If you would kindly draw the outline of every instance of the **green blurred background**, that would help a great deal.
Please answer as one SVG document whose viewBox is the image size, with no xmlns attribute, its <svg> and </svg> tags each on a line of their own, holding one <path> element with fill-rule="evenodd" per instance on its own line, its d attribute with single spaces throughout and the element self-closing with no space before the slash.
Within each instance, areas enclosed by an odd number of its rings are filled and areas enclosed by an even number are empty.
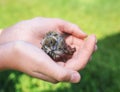
<svg viewBox="0 0 120 92">
<path fill-rule="evenodd" d="M 93 34 L 92 33 L 96 34 L 98 41 L 98 51 L 94 54 L 92 59 L 84 70 L 80 71 L 82 78 L 81 82 L 77 84 L 63 83 L 53 84 L 42 81 L 31 77 L 24 74 L 20 72 L 14 71 L 8 71 L 0 72 L 0 92 L 120 92 L 120 0 L 0 0 L 0 28 L 5 28 L 16 23 L 16 22 L 28 19 L 39 16 L 46 17 L 54 17 L 61 18 L 68 21 L 72 22 L 80 26 L 82 30 L 89 34 Z"/>
</svg>

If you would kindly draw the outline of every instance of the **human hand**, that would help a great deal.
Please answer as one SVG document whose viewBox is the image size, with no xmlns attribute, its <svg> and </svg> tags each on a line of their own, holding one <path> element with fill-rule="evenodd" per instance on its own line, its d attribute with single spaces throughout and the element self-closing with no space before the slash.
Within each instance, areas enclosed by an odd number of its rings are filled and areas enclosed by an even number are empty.
<svg viewBox="0 0 120 92">
<path fill-rule="evenodd" d="M 18 40 L 22 40 L 26 42 L 31 43 L 36 46 L 39 47 L 41 47 L 40 42 L 47 32 L 51 30 L 55 30 L 61 32 L 69 33 L 70 34 L 66 40 L 67 43 L 71 46 L 76 47 L 77 51 L 74 54 L 72 58 L 65 63 L 61 62 L 57 62 L 57 63 L 52 60 L 52 62 L 58 66 L 68 70 L 72 70 L 72 71 L 76 72 L 81 69 L 84 68 L 88 61 L 88 60 L 91 56 L 94 50 L 96 42 L 94 41 L 96 40 L 94 35 L 89 36 L 88 39 L 89 40 L 84 40 L 84 39 L 87 35 L 80 30 L 76 25 L 69 23 L 59 19 L 35 18 L 35 19 L 24 21 L 17 24 L 9 28 L 4 30 L 1 35 L 0 40 L 0 42 L 1 44 L 11 42 Z M 57 81 L 64 81 L 66 75 L 62 74 L 62 77 L 59 77 L 60 75 L 58 76 L 58 80 L 55 76 L 54 79 Z M 45 58 L 49 56 L 45 55 L 43 62 L 44 61 L 48 61 L 50 60 Z M 80 78 L 80 74 L 78 78 L 76 78 L 77 81 L 75 82 L 78 82 Z M 30 74 L 24 70 L 23 72 L 27 73 L 32 76 L 34 75 Z M 49 77 L 47 74 L 47 77 L 51 78 L 49 74 Z M 32 66 L 31 72 L 33 68 L 34 69 Z M 24 65 L 26 65 L 27 66 L 25 62 Z M 24 58 L 25 56 L 21 57 Z M 32 65 L 34 63 L 31 63 L 31 64 Z M 25 68 L 29 69 L 28 67 Z M 42 52 L 43 53 L 45 54 L 46 53 Z M 17 57 L 16 60 L 18 60 Z M 24 59 L 27 60 L 27 59 L 28 58 Z M 33 62 L 35 63 L 36 62 L 32 61 Z M 17 62 L 18 64 L 20 63 L 18 62 Z M 22 69 L 22 68 L 23 67 L 19 68 Z M 40 71 L 40 69 L 37 70 Z M 34 76 L 34 77 L 38 77 L 36 76 Z M 60 68 L 55 68 L 58 69 Z M 53 65 L 52 67 L 54 67 Z M 52 72 L 54 72 L 53 70 Z M 41 79 L 43 79 L 42 77 Z M 47 81 L 49 81 L 48 79 Z M 32 55 L 32 52 L 31 53 Z M 35 57 L 35 54 L 34 55 Z"/>
<path fill-rule="evenodd" d="M 43 51 L 35 46 L 29 43 L 22 41 L 16 41 L 12 42 L 9 42 L 5 44 L 0 45 L 0 59 L 1 57 L 0 64 L 0 70 L 5 69 L 9 69 L 16 70 L 20 71 L 37 78 L 54 83 L 62 81 L 65 82 L 70 82 L 74 83 L 79 82 L 80 78 L 80 76 L 78 72 L 73 70 L 68 69 L 59 65 L 56 63 Z"/>
<path fill-rule="evenodd" d="M 6 29 L 4 29 L 4 30 L 1 34 L 0 39 L 0 43 L 4 43 L 12 41 L 21 40 L 29 42 L 39 47 L 40 47 L 40 42 L 46 34 L 47 33 L 50 31 L 56 31 L 61 32 L 68 33 L 76 37 L 81 38 L 85 38 L 87 35 L 78 28 L 80 27 L 78 27 L 74 24 L 64 21 L 60 19 L 54 18 L 45 18 L 39 17 L 37 18 L 36 18 L 29 20 L 22 21 Z"/>
</svg>

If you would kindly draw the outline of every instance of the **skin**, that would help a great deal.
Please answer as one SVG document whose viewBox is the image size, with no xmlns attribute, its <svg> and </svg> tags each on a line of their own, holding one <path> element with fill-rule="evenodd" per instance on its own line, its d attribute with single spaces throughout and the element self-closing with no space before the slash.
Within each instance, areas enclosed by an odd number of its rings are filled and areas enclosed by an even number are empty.
<svg viewBox="0 0 120 92">
<path fill-rule="evenodd" d="M 43 18 L 40 17 L 29 20 L 22 21 L 8 28 L 3 30 L 0 36 L 0 70 L 4 70 L 8 69 L 17 70 L 25 73 L 31 76 L 47 81 L 53 83 L 61 82 L 65 82 L 78 83 L 81 79 L 80 75 L 78 71 L 79 71 L 85 67 L 89 60 L 93 52 L 95 51 L 96 47 L 96 39 L 95 35 L 92 35 L 88 36 L 82 31 L 80 29 L 77 25 L 70 23 L 60 19 L 52 18 Z M 42 40 L 46 33 L 50 31 L 51 30 L 56 30 L 57 32 L 64 33 L 68 33 L 68 37 L 66 39 L 66 43 L 72 47 L 76 47 L 76 51 L 71 59 L 70 59 L 66 62 L 56 62 L 51 59 L 42 49 L 40 49 L 41 46 L 40 41 Z"/>
</svg>

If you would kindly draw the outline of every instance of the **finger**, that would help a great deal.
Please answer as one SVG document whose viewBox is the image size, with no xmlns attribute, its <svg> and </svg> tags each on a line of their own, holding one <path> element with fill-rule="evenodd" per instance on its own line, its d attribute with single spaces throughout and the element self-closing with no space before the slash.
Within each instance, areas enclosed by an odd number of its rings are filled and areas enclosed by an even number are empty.
<svg viewBox="0 0 120 92">
<path fill-rule="evenodd" d="M 62 61 L 58 62 L 57 63 L 57 64 L 64 67 L 65 65 L 66 64 Z"/>
<path fill-rule="evenodd" d="M 54 19 L 54 22 L 58 25 L 58 29 L 63 32 L 74 35 L 75 36 L 79 38 L 84 38 L 88 35 L 82 31 L 77 25 L 70 23 L 60 19 Z"/>
<path fill-rule="evenodd" d="M 93 53 L 95 53 L 97 50 L 97 45 L 95 45 Z M 92 55 L 89 59 L 89 61 L 92 61 Z"/>
<path fill-rule="evenodd" d="M 69 45 L 76 45 L 81 46 L 83 42 L 83 40 L 75 37 L 74 36 L 70 36 L 66 38 L 66 43 Z"/>
<path fill-rule="evenodd" d="M 72 47 L 70 48 L 76 48 L 76 51 L 78 51 L 82 46 L 84 42 L 84 40 L 77 38 L 73 36 L 69 36 L 66 40 L 66 43 L 70 46 Z"/>
<path fill-rule="evenodd" d="M 79 73 L 75 71 L 69 70 L 65 68 L 64 67 L 57 64 L 52 61 L 47 61 L 49 62 L 44 63 L 44 66 L 41 66 L 43 70 L 41 72 L 46 75 L 51 77 L 52 78 L 56 79 L 58 81 L 69 82 L 76 83 L 80 81 L 80 77 Z"/>
<path fill-rule="evenodd" d="M 49 76 L 49 77 L 58 81 L 64 81 L 69 82 L 76 83 L 80 81 L 80 76 L 78 72 L 76 71 L 70 70 L 63 67 L 59 65 L 54 61 L 42 50 L 32 45 L 24 43 L 24 45 L 23 43 L 20 47 L 19 45 L 19 48 L 22 48 L 22 54 L 20 55 L 24 56 L 23 55 L 27 58 L 24 60 L 26 60 L 32 63 L 32 66 L 30 65 L 32 67 L 34 67 L 36 72 L 41 73 L 47 76 Z M 26 70 L 26 69 L 23 71 L 29 71 L 29 69 Z M 23 63 L 22 65 L 24 66 Z"/>
<path fill-rule="evenodd" d="M 75 55 L 77 56 L 75 56 L 70 60 L 67 62 L 65 66 L 68 68 L 76 70 L 80 70 L 83 69 L 89 60 L 89 59 L 91 56 L 94 50 L 96 37 L 94 35 L 90 35 L 92 36 L 89 36 L 87 40 L 85 42 L 83 46 L 79 51 L 80 52 Z"/>
<path fill-rule="evenodd" d="M 33 77 L 41 79 L 45 81 L 47 81 L 53 83 L 57 83 L 58 81 L 54 79 L 43 74 L 37 72 L 33 72 L 32 75 Z"/>
</svg>

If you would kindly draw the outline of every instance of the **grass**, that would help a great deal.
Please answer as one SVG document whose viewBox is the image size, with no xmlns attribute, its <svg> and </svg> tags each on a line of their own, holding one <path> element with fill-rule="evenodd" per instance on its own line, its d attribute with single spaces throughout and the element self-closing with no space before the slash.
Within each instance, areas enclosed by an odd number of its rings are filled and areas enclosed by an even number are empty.
<svg viewBox="0 0 120 92">
<path fill-rule="evenodd" d="M 67 20 L 81 26 L 79 27 L 87 33 L 90 34 L 95 33 L 98 39 L 98 51 L 93 55 L 93 59 L 92 60 L 87 66 L 84 70 L 80 71 L 82 78 L 81 82 L 77 84 L 61 83 L 54 85 L 31 77 L 19 72 L 13 71 L 8 71 L 0 72 L 0 92 L 119 92 L 120 90 L 120 72 L 119 74 L 120 68 L 120 55 L 119 57 L 120 51 L 120 17 L 119 19 L 120 13 L 120 1 L 118 0 L 50 0 L 17 0 L 0 0 L 0 28 L 5 28 L 16 23 L 16 22 L 32 18 L 37 16 L 50 17 L 58 17 Z"/>
</svg>

